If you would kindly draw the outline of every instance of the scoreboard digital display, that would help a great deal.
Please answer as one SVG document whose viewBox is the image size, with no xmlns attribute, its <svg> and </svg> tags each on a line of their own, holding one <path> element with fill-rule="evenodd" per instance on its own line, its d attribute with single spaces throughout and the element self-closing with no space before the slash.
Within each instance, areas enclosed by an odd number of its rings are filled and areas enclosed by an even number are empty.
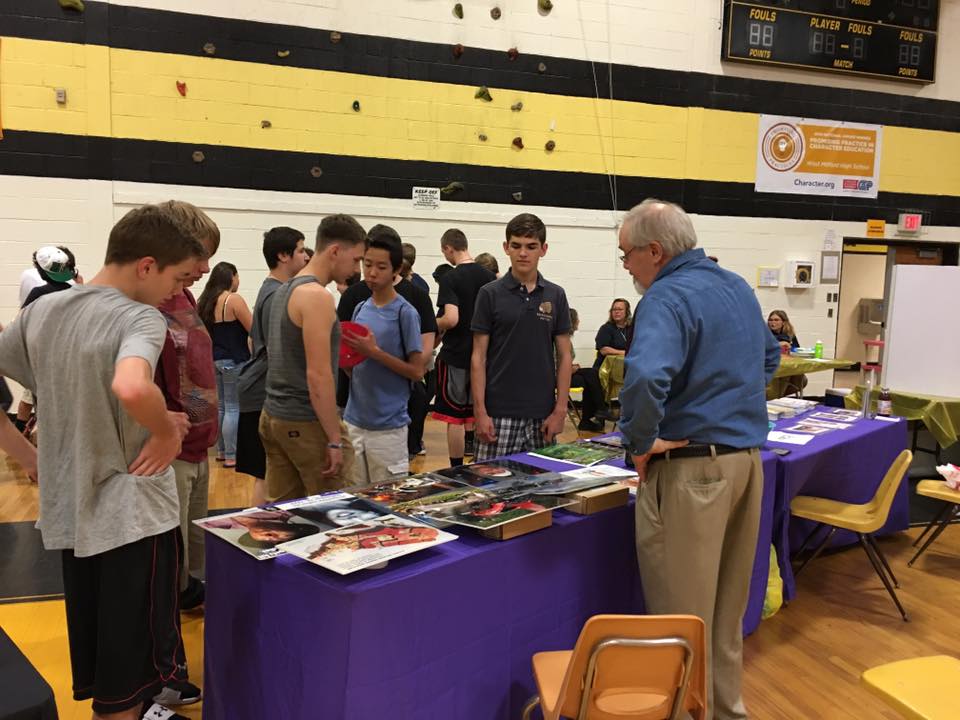
<svg viewBox="0 0 960 720">
<path fill-rule="evenodd" d="M 723 34 L 723 58 L 729 60 L 826 70 L 928 83 L 934 82 L 938 15 L 937 0 L 731 0 L 725 5 Z"/>
</svg>

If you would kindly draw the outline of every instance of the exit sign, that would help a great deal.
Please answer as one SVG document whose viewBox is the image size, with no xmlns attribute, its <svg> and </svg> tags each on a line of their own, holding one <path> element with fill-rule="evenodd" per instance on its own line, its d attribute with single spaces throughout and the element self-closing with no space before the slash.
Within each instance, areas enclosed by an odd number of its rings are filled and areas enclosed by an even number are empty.
<svg viewBox="0 0 960 720">
<path fill-rule="evenodd" d="M 916 234 L 920 232 L 922 224 L 922 216 L 918 213 L 900 213 L 898 221 L 898 232 L 908 234 Z"/>
</svg>

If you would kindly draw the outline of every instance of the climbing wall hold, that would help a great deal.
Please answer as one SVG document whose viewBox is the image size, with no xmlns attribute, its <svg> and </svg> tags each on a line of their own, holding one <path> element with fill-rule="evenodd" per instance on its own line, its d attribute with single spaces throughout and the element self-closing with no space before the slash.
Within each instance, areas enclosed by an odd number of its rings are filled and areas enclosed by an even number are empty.
<svg viewBox="0 0 960 720">
<path fill-rule="evenodd" d="M 458 44 L 454 45 L 452 49 L 452 53 L 455 58 L 459 58 L 463 55 L 464 51 L 463 45 L 458 43 Z"/>
<path fill-rule="evenodd" d="M 310 173 L 312 177 L 317 178 L 321 177 L 322 173 L 322 169 L 318 166 L 314 166 L 310 168 Z"/>
<path fill-rule="evenodd" d="M 478 139 L 482 142 L 486 142 L 488 140 L 488 136 L 487 135 L 483 133 L 479 133 L 478 135 Z"/>
<path fill-rule="evenodd" d="M 513 192 L 512 195 L 513 200 L 517 202 L 521 202 L 523 198 L 523 196 L 522 192 L 518 191 L 517 192 Z"/>
<path fill-rule="evenodd" d="M 465 186 L 462 182 L 454 181 L 440 189 L 441 196 L 448 197 L 454 195 L 465 190 Z"/>
<path fill-rule="evenodd" d="M 453 8 L 453 15 L 459 19 L 463 19 L 464 13 L 463 7 L 461 3 L 456 3 Z"/>
<path fill-rule="evenodd" d="M 512 144 L 515 147 L 522 150 L 524 147 L 522 137 L 518 136 L 513 139 Z"/>
<path fill-rule="evenodd" d="M 185 82 L 180 81 L 176 81 L 176 87 L 179 94 L 183 97 L 185 97 L 187 93 L 187 86 Z"/>
<path fill-rule="evenodd" d="M 493 7 L 490 12 L 492 19 L 496 20 L 500 19 L 502 13 L 499 7 Z"/>
<path fill-rule="evenodd" d="M 487 87 L 482 85 L 475 93 L 475 99 L 480 99 L 489 102 L 493 99 Z"/>
<path fill-rule="evenodd" d="M 59 0 L 59 4 L 61 8 L 65 9 L 72 10 L 79 12 L 84 12 L 85 8 L 83 0 Z"/>
<path fill-rule="evenodd" d="M 337 31 L 332 31 L 330 34 L 330 40 L 332 44 L 337 44 L 341 41 L 342 37 L 341 33 Z"/>
<path fill-rule="evenodd" d="M 520 112 L 523 108 L 523 101 L 519 101 L 511 105 L 511 110 L 515 112 Z"/>
<path fill-rule="evenodd" d="M 551 140 L 549 140 L 545 145 L 545 149 L 547 152 L 551 152 L 555 149 L 556 145 L 555 141 Z"/>
<path fill-rule="evenodd" d="M 510 61 L 514 60 L 518 57 L 519 53 L 518 49 L 516 47 L 512 47 L 506 52 Z"/>
<path fill-rule="evenodd" d="M 354 112 L 359 112 L 360 110 L 360 103 L 358 100 L 354 100 L 352 104 L 352 108 Z"/>
<path fill-rule="evenodd" d="M 215 43 L 209 42 L 204 44 L 203 51 L 208 55 L 214 55 L 216 52 L 216 48 Z"/>
<path fill-rule="evenodd" d="M 270 120 L 262 120 L 260 124 L 262 129 L 267 129 L 272 127 L 272 124 Z"/>
<path fill-rule="evenodd" d="M 547 70 L 547 67 L 545 63 L 541 62 L 540 62 L 538 66 L 538 72 L 542 74 L 543 73 Z"/>
<path fill-rule="evenodd" d="M 548 14 L 553 8 L 552 0 L 538 0 L 538 10 L 544 14 Z"/>
<path fill-rule="evenodd" d="M 197 150 L 192 153 L 192 160 L 196 163 L 202 163 L 205 159 L 205 154 L 201 151 Z"/>
<path fill-rule="evenodd" d="M 290 51 L 288 50 L 278 50 L 276 54 L 278 58 L 286 58 L 290 56 Z"/>
</svg>

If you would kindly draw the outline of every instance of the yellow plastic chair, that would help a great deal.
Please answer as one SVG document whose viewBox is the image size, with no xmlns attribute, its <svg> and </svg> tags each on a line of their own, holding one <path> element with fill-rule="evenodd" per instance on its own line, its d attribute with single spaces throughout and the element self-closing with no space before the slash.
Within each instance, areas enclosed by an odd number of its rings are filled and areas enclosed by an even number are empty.
<svg viewBox="0 0 960 720">
<path fill-rule="evenodd" d="M 914 563 L 940 535 L 952 521 L 960 515 L 960 491 L 954 490 L 948 487 L 945 481 L 935 480 L 923 480 L 918 483 L 916 490 L 917 494 L 939 500 L 945 503 L 937 516 L 931 521 L 913 544 L 914 548 L 919 544 L 931 529 L 938 525 L 936 529 L 914 556 L 907 564 L 910 568 Z"/>
<path fill-rule="evenodd" d="M 853 504 L 829 499 L 807 496 L 797 496 L 791 503 L 791 514 L 818 523 L 797 552 L 798 557 L 822 527 L 831 527 L 830 531 L 814 552 L 802 563 L 795 576 L 799 574 L 807 564 L 818 557 L 839 528 L 856 533 L 862 547 L 905 621 L 908 617 L 894 590 L 899 584 L 880 548 L 872 535 L 886 523 L 893 500 L 913 457 L 911 450 L 903 450 L 891 464 L 872 499 L 867 504 Z"/>
<path fill-rule="evenodd" d="M 586 622 L 572 651 L 541 652 L 533 655 L 533 670 L 539 694 L 529 700 L 523 710 L 523 720 L 528 720 L 535 707 L 540 706 L 545 720 L 568 718 L 584 720 L 678 720 L 686 710 L 696 720 L 706 720 L 706 654 L 705 625 L 700 617 L 684 615 L 596 615 Z"/>
<path fill-rule="evenodd" d="M 950 656 L 939 655 L 893 662 L 866 670 L 861 676 L 861 681 L 868 689 L 909 720 L 955 720 L 960 717 L 960 695 L 956 690 L 960 685 L 960 660 Z"/>
<path fill-rule="evenodd" d="M 571 387 L 569 390 L 569 396 L 567 408 L 567 414 L 579 437 L 582 437 L 578 426 L 581 420 L 581 413 L 576 403 L 582 402 L 584 387 Z"/>
</svg>

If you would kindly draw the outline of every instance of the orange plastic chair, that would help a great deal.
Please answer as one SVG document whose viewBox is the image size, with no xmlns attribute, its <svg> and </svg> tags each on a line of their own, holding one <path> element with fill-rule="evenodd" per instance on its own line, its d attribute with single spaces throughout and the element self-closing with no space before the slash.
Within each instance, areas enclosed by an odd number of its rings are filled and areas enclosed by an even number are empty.
<svg viewBox="0 0 960 720">
<path fill-rule="evenodd" d="M 686 615 L 596 615 L 586 622 L 572 651 L 541 652 L 534 655 L 532 665 L 539 694 L 529 700 L 523 710 L 523 720 L 528 720 L 535 707 L 540 706 L 545 720 L 572 718 L 579 720 L 678 720 L 686 710 L 696 720 L 706 720 L 706 651 L 705 628 L 702 618 Z"/>
</svg>

